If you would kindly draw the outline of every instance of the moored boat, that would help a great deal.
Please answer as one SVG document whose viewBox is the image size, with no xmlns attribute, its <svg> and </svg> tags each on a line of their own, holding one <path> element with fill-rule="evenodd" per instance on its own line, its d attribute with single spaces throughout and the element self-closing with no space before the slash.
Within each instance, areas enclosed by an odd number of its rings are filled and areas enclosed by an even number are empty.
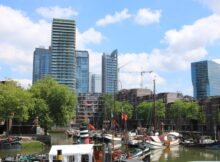
<svg viewBox="0 0 220 162">
<path fill-rule="evenodd" d="M 20 149 L 21 147 L 21 140 L 23 140 L 19 137 L 15 137 L 11 138 L 13 137 L 9 137 L 6 139 L 2 139 L 0 142 L 0 149 Z"/>
</svg>

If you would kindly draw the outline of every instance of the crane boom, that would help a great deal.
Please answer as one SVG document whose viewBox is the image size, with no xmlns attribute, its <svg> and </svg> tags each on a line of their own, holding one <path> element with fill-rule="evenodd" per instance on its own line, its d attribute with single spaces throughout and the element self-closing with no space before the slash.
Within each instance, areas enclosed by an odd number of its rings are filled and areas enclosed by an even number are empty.
<svg viewBox="0 0 220 162">
<path fill-rule="evenodd" d="M 121 72 L 124 73 L 139 73 L 141 77 L 140 87 L 143 88 L 143 74 L 148 73 L 152 73 L 154 71 L 151 70 L 149 71 L 142 71 L 136 72 L 138 71 L 128 72 Z"/>
</svg>

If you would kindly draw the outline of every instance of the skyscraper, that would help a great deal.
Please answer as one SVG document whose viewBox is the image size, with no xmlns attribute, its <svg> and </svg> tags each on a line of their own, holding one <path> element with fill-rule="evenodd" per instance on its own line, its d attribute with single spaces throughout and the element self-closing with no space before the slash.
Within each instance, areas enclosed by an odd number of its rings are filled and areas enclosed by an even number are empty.
<svg viewBox="0 0 220 162">
<path fill-rule="evenodd" d="M 33 84 L 37 81 L 43 78 L 43 77 L 48 75 L 49 73 L 50 66 L 49 68 L 51 53 L 49 49 L 40 48 L 36 48 L 34 52 L 33 63 L 33 77 L 32 82 Z"/>
<path fill-rule="evenodd" d="M 114 94 L 114 92 L 116 93 L 118 89 L 118 56 L 118 52 L 119 51 L 115 50 L 109 55 L 103 52 L 102 59 L 102 93 L 107 93 Z"/>
<path fill-rule="evenodd" d="M 94 93 L 101 93 L 102 91 L 102 89 L 101 86 L 102 88 L 101 83 L 102 83 L 101 80 L 101 75 L 99 74 L 92 74 L 91 83 L 91 92 Z"/>
<path fill-rule="evenodd" d="M 51 50 L 51 76 L 57 81 L 61 84 L 67 85 L 71 90 L 75 90 L 75 82 L 76 84 L 75 75 L 76 62 L 75 43 L 76 31 L 75 22 L 74 20 L 62 19 L 53 19 L 52 29 Z"/>
<path fill-rule="evenodd" d="M 219 96 L 220 94 L 220 64 L 217 63 L 213 61 L 199 61 L 201 62 L 197 62 L 191 63 L 191 72 L 193 88 L 194 97 L 197 99 L 200 99 L 211 96 Z"/>
<path fill-rule="evenodd" d="M 89 91 L 89 55 L 88 51 L 76 51 L 77 62 L 76 71 L 76 90 L 77 94 L 80 93 L 88 93 Z"/>
</svg>

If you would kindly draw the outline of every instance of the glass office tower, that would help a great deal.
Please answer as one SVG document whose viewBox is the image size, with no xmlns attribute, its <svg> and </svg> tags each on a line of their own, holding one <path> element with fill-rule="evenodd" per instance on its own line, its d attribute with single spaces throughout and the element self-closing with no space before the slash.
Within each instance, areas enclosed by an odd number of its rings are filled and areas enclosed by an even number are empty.
<svg viewBox="0 0 220 162">
<path fill-rule="evenodd" d="M 102 59 L 102 93 L 106 93 L 113 94 L 117 92 L 118 88 L 118 70 L 117 72 L 118 66 L 118 52 L 119 51 L 115 50 L 109 55 L 103 52 Z"/>
<path fill-rule="evenodd" d="M 82 93 L 88 93 L 89 91 L 89 55 L 88 51 L 78 51 L 77 49 L 76 54 L 77 59 L 76 74 L 76 90 L 77 94 Z"/>
<path fill-rule="evenodd" d="M 76 31 L 75 22 L 74 20 L 62 19 L 53 19 L 52 29 L 51 56 L 51 70 L 50 72 L 52 77 L 61 84 L 67 85 L 71 90 L 75 90 L 75 85 L 76 81 L 75 76 L 76 60 L 75 47 Z"/>
<path fill-rule="evenodd" d="M 99 74 L 92 74 L 91 83 L 91 92 L 94 93 L 101 93 L 102 91 L 101 86 L 102 88 L 101 83 L 101 75 Z"/>
<path fill-rule="evenodd" d="M 194 96 L 196 99 L 200 99 L 211 96 L 219 96 L 220 94 L 220 64 L 217 63 L 213 61 L 199 61 L 201 62 L 197 62 L 191 63 L 191 70 L 193 89 Z"/>
<path fill-rule="evenodd" d="M 34 52 L 33 63 L 33 77 L 32 82 L 33 84 L 37 81 L 41 79 L 45 76 L 49 75 L 49 71 L 50 67 L 49 68 L 50 62 L 51 53 L 49 49 L 41 48 L 36 48 Z"/>
</svg>

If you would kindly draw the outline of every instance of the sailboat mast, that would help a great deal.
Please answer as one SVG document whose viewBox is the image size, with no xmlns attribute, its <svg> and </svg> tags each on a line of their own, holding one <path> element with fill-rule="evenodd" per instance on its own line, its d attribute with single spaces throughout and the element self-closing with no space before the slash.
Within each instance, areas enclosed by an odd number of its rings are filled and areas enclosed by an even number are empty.
<svg viewBox="0 0 220 162">
<path fill-rule="evenodd" d="M 154 130 L 156 130 L 156 100 L 155 87 L 155 78 L 153 81 L 153 122 Z"/>
</svg>

